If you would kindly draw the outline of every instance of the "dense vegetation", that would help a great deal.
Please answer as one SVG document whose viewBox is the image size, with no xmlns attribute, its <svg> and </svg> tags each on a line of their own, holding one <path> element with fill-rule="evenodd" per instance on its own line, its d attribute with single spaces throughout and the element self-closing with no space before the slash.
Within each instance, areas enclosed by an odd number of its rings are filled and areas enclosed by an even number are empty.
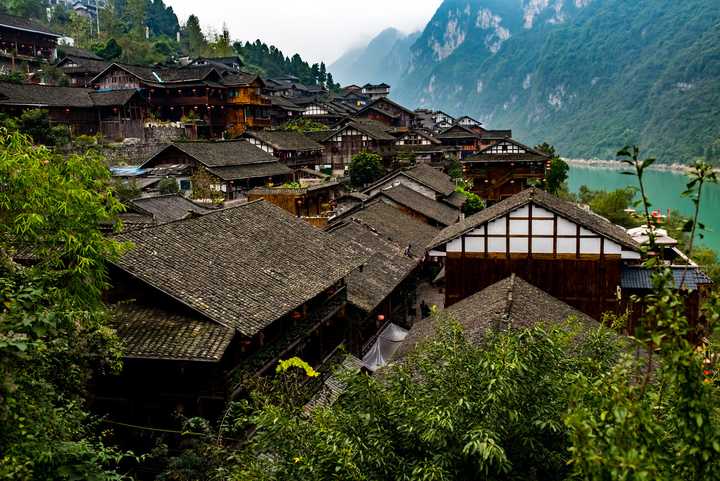
<svg viewBox="0 0 720 481">
<path fill-rule="evenodd" d="M 720 107 L 720 3 L 713 0 L 691 0 L 680 2 L 648 0 L 594 0 L 590 2 L 508 2 L 497 0 L 446 0 L 411 49 L 411 63 L 393 93 L 399 100 L 413 106 L 426 105 L 458 114 L 470 113 L 496 128 L 512 128 L 516 136 L 534 143 L 545 139 L 573 158 L 613 158 L 617 140 L 638 144 L 662 162 L 690 162 L 698 157 L 717 164 L 720 159 L 720 128 L 715 113 Z"/>
</svg>

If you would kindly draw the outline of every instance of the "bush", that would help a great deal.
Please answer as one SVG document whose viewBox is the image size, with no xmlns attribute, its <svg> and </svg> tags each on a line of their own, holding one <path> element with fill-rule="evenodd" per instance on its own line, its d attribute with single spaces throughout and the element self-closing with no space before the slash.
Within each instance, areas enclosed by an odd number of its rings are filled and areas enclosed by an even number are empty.
<svg viewBox="0 0 720 481">
<path fill-rule="evenodd" d="M 384 170 L 382 163 L 382 157 L 374 153 L 363 151 L 353 157 L 349 167 L 350 183 L 356 187 L 361 187 L 371 183 L 383 176 Z"/>
<path fill-rule="evenodd" d="M 179 192 L 179 186 L 176 179 L 167 177 L 161 180 L 158 185 L 159 190 L 160 194 L 164 195 L 171 194 L 175 194 Z"/>
</svg>

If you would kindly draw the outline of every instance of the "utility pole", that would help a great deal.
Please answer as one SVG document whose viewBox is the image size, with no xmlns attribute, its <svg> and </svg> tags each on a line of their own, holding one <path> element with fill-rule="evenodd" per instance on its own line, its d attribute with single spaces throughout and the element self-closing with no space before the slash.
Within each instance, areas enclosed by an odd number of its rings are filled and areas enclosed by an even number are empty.
<svg viewBox="0 0 720 481">
<path fill-rule="evenodd" d="M 100 9 L 98 4 L 98 0 L 95 0 L 96 13 L 97 33 L 98 39 L 100 35 Z"/>
</svg>

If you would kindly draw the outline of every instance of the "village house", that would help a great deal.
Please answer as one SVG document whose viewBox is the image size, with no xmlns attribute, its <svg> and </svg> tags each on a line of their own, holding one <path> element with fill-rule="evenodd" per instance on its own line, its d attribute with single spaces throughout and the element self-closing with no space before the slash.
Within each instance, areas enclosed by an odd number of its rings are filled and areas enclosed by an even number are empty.
<svg viewBox="0 0 720 481">
<path fill-rule="evenodd" d="M 58 39 L 62 36 L 32 20 L 5 14 L 0 14 L 0 73 L 5 73 L 17 70 L 23 64 L 27 66 L 27 73 L 34 72 L 38 67 L 52 63 L 56 59 Z"/>
<path fill-rule="evenodd" d="M 517 275 L 594 318 L 600 319 L 605 311 L 619 311 L 618 295 L 622 284 L 623 269 L 640 263 L 640 246 L 623 228 L 613 224 L 604 218 L 536 188 L 530 188 L 481 211 L 442 231 L 429 246 L 431 256 L 444 260 L 446 285 L 445 305 L 450 306 L 486 287 L 513 274 Z"/>
<path fill-rule="evenodd" d="M 249 191 L 247 195 L 249 201 L 264 199 L 282 208 L 288 212 L 307 221 L 316 227 L 324 228 L 327 224 L 336 204 L 336 199 L 340 197 L 347 191 L 343 183 L 335 181 L 330 181 L 296 187 L 283 186 L 273 187 L 257 187 Z"/>
<path fill-rule="evenodd" d="M 89 87 L 93 79 L 108 67 L 111 64 L 90 51 L 78 48 L 65 46 L 59 47 L 60 56 L 60 60 L 54 65 L 58 68 L 69 78 L 70 86 L 75 87 Z"/>
<path fill-rule="evenodd" d="M 425 163 L 437 168 L 447 168 L 449 163 L 460 158 L 461 150 L 458 146 L 445 145 L 427 131 L 423 129 L 415 129 L 405 132 L 398 132 L 396 135 L 395 149 L 396 153 L 396 160 L 399 164 L 403 159 L 410 158 L 416 163 Z"/>
<path fill-rule="evenodd" d="M 240 381 L 244 375 L 270 373 L 281 359 L 298 356 L 318 368 L 344 342 L 352 329 L 345 314 L 347 294 L 346 279 L 367 260 L 348 251 L 334 238 L 267 202 L 257 201 L 203 215 L 117 235 L 116 240 L 132 243 L 133 248 L 112 264 L 110 269 L 112 289 L 106 297 L 114 306 L 114 326 L 124 346 L 124 368 L 121 374 L 101 376 L 94 381 L 94 410 L 99 413 L 112 413 L 114 420 L 136 420 L 160 426 L 172 424 L 173 413 L 214 418 L 220 414 L 227 401 L 243 394 Z"/>
<path fill-rule="evenodd" d="M 354 117 L 360 119 L 366 119 L 380 122 L 390 127 L 409 129 L 415 125 L 415 113 L 408 109 L 384 97 L 382 97 L 375 100 L 357 112 Z"/>
<path fill-rule="evenodd" d="M 530 186 L 544 179 L 551 159 L 545 154 L 509 138 L 494 143 L 472 155 L 464 157 L 462 161 L 464 179 L 473 181 L 472 191 L 489 203 L 493 203 L 516 194 Z"/>
<path fill-rule="evenodd" d="M 324 146 L 323 165 L 331 166 L 333 172 L 339 175 L 344 175 L 353 157 L 364 150 L 380 155 L 387 167 L 392 163 L 394 156 L 394 147 L 395 137 L 387 132 L 388 127 L 381 123 L 370 120 L 361 120 L 353 119 L 345 122 L 338 128 L 331 131 L 312 133 L 312 138 Z"/>
<path fill-rule="evenodd" d="M 143 137 L 143 120 L 147 111 L 147 102 L 134 90 L 119 90 L 111 92 L 98 92 L 92 89 L 0 82 L 0 112 L 13 116 L 20 116 L 24 111 L 32 109 L 47 109 L 51 125 L 62 125 L 68 127 L 71 135 L 94 135 L 99 134 L 106 139 L 119 140 L 129 137 Z"/>
<path fill-rule="evenodd" d="M 367 254 L 370 258 L 363 269 L 352 273 L 348 281 L 348 300 L 351 306 L 350 312 L 356 332 L 352 353 L 362 357 L 372 349 L 379 334 L 391 324 L 407 328 L 412 325 L 417 316 L 416 287 L 421 277 L 425 263 L 425 245 L 439 233 L 438 229 L 382 201 L 374 200 L 343 216 L 333 219 L 328 231 L 346 245 L 347 250 Z"/>
<path fill-rule="evenodd" d="M 228 68 L 224 69 L 211 65 L 194 66 L 190 65 L 178 68 L 155 68 L 113 63 L 91 81 L 92 85 L 100 91 L 122 89 L 137 89 L 142 91 L 150 106 L 154 117 L 166 121 L 177 121 L 196 124 L 201 136 L 216 137 L 227 131 L 234 135 L 238 135 L 249 129 L 271 127 L 268 110 L 271 101 L 260 94 L 265 83 L 257 75 L 238 72 Z"/>
<path fill-rule="evenodd" d="M 440 316 L 445 316 L 459 323 L 463 328 L 464 336 L 471 342 L 480 343 L 487 332 L 519 329 L 550 325 L 559 325 L 571 319 L 577 322 L 586 330 L 596 329 L 601 325 L 594 319 L 524 280 L 515 274 L 504 278 L 440 312 Z M 428 317 L 415 324 L 396 352 L 395 359 L 404 357 L 421 343 L 435 335 L 435 318 Z"/>
<path fill-rule="evenodd" d="M 148 227 L 190 218 L 209 213 L 214 210 L 196 203 L 178 194 L 167 194 L 144 197 L 140 197 L 124 202 L 127 210 L 118 215 L 123 224 L 123 230 L 129 230 Z"/>
<path fill-rule="evenodd" d="M 314 168 L 322 163 L 323 146 L 299 132 L 293 131 L 277 131 L 264 130 L 260 131 L 248 131 L 244 135 L 248 142 L 269 153 L 277 158 L 282 163 L 293 169 L 306 167 L 310 167 Z"/>
<path fill-rule="evenodd" d="M 375 84 L 367 83 L 362 87 L 361 94 L 368 96 L 372 100 L 374 100 L 387 97 L 389 95 L 391 86 L 385 83 Z"/>
<path fill-rule="evenodd" d="M 389 173 L 364 189 L 363 193 L 371 197 L 376 195 L 380 192 L 396 186 L 402 185 L 434 201 L 438 201 L 459 209 L 463 204 L 466 198 L 461 194 L 455 191 L 455 185 L 448 175 L 441 171 L 426 164 L 419 164 L 410 168 L 399 169 Z"/>
<path fill-rule="evenodd" d="M 174 177 L 178 182 L 180 190 L 188 195 L 200 187 L 192 184 L 198 181 L 196 177 L 198 172 L 207 173 L 210 185 L 205 187 L 217 192 L 226 200 L 231 200 L 244 197 L 247 191 L 253 188 L 270 184 L 280 184 L 294 180 L 292 169 L 279 162 L 277 158 L 244 140 L 214 141 L 178 142 L 165 146 L 145 161 L 139 168 L 143 170 L 156 168 L 188 165 L 189 169 Z"/>
<path fill-rule="evenodd" d="M 464 157 L 475 153 L 501 140 L 510 138 L 512 135 L 512 130 L 486 130 L 479 125 L 466 127 L 457 123 L 439 132 L 436 136 L 444 145 L 454 146 L 461 150 L 461 156 Z"/>
<path fill-rule="evenodd" d="M 461 216 L 461 212 L 459 208 L 433 199 L 403 184 L 399 184 L 379 191 L 369 198 L 370 200 L 377 199 L 401 210 L 407 214 L 416 218 L 434 227 L 440 228 L 444 228 L 459 221 Z"/>
<path fill-rule="evenodd" d="M 312 121 L 324 124 L 329 127 L 337 124 L 350 116 L 355 114 L 358 111 L 352 107 L 342 103 L 333 101 L 330 99 L 313 96 L 298 98 L 292 98 L 293 103 L 303 108 L 301 116 Z"/>
</svg>

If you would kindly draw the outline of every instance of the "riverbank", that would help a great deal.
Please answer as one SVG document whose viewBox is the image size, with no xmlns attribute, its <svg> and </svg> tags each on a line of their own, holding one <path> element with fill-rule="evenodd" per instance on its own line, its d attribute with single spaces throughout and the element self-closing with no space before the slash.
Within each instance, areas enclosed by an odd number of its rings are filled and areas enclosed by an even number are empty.
<svg viewBox="0 0 720 481">
<path fill-rule="evenodd" d="M 563 158 L 563 160 L 571 166 L 584 167 L 600 168 L 616 170 L 628 168 L 627 164 L 617 160 L 582 159 L 571 159 Z M 674 173 L 677 174 L 687 174 L 691 168 L 691 165 L 677 163 L 669 164 L 655 163 L 648 169 L 657 171 Z M 714 171 L 720 173 L 720 168 L 716 168 Z"/>
</svg>

